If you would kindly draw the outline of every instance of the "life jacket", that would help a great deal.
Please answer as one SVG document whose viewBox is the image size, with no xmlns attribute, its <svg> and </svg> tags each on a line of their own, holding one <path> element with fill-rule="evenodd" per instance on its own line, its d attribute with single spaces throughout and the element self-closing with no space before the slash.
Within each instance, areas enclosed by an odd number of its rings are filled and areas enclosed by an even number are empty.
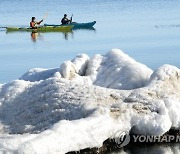
<svg viewBox="0 0 180 154">
<path fill-rule="evenodd" d="M 69 19 L 67 18 L 62 18 L 61 23 L 64 24 L 68 24 L 69 23 Z"/>
<path fill-rule="evenodd" d="M 35 22 L 31 21 L 30 23 L 30 27 L 33 28 L 37 27 L 37 23 L 34 21 Z"/>
</svg>

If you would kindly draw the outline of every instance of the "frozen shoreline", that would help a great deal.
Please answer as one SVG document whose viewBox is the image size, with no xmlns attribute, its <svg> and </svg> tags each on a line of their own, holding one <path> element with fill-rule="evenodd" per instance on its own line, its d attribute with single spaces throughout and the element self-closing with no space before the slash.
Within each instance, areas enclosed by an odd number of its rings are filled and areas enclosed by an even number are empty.
<svg viewBox="0 0 180 154">
<path fill-rule="evenodd" d="M 180 116 L 179 112 L 180 106 L 180 71 L 177 67 L 168 65 L 163 65 L 154 72 L 144 65 L 137 62 L 119 50 L 115 49 L 104 55 L 96 55 L 90 59 L 87 55 L 83 54 L 79 55 L 71 61 L 67 61 L 61 64 L 60 68 L 48 70 L 42 69 L 32 69 L 19 79 L 0 86 L 0 149 L 11 152 L 32 153 L 65 153 L 71 151 L 77 151 L 81 149 L 97 147 L 101 147 L 104 141 L 112 137 L 117 131 L 130 131 L 136 134 L 162 135 L 171 129 L 179 130 L 180 126 Z"/>
</svg>

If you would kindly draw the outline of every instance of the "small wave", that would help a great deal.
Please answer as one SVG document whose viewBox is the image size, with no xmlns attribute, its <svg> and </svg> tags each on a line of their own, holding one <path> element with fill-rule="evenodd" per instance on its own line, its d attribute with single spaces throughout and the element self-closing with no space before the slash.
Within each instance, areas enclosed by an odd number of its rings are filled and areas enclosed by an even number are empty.
<svg viewBox="0 0 180 154">
<path fill-rule="evenodd" d="M 159 28 L 173 28 L 180 27 L 180 25 L 157 25 L 154 27 Z"/>
</svg>

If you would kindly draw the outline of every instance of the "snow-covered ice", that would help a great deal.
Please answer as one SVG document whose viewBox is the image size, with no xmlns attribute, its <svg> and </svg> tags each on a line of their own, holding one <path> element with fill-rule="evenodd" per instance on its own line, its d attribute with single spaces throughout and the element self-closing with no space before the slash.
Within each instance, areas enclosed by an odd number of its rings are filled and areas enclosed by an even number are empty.
<svg viewBox="0 0 180 154">
<path fill-rule="evenodd" d="M 180 71 L 177 67 L 169 65 L 164 65 L 153 72 L 150 68 L 136 61 L 118 49 L 114 49 L 105 55 L 98 54 L 91 58 L 84 54 L 80 54 L 71 61 L 66 61 L 61 64 L 59 68 L 51 69 L 32 69 L 17 80 L 4 84 L 0 84 L 0 150 L 9 152 L 28 153 L 65 153 L 71 151 L 76 151 L 90 147 L 101 147 L 103 142 L 107 139 L 112 137 L 119 131 L 130 131 L 137 134 L 161 135 L 172 129 L 180 130 Z"/>
</svg>

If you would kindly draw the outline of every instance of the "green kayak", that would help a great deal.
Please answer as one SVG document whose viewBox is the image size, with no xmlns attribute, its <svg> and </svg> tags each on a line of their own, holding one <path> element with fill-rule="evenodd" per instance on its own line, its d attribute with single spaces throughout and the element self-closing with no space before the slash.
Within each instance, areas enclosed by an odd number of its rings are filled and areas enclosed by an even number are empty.
<svg viewBox="0 0 180 154">
<path fill-rule="evenodd" d="M 6 27 L 7 31 L 20 31 L 35 32 L 70 32 L 72 30 L 73 26 L 43 26 L 39 27 L 37 29 L 33 29 L 29 27 Z"/>
</svg>

